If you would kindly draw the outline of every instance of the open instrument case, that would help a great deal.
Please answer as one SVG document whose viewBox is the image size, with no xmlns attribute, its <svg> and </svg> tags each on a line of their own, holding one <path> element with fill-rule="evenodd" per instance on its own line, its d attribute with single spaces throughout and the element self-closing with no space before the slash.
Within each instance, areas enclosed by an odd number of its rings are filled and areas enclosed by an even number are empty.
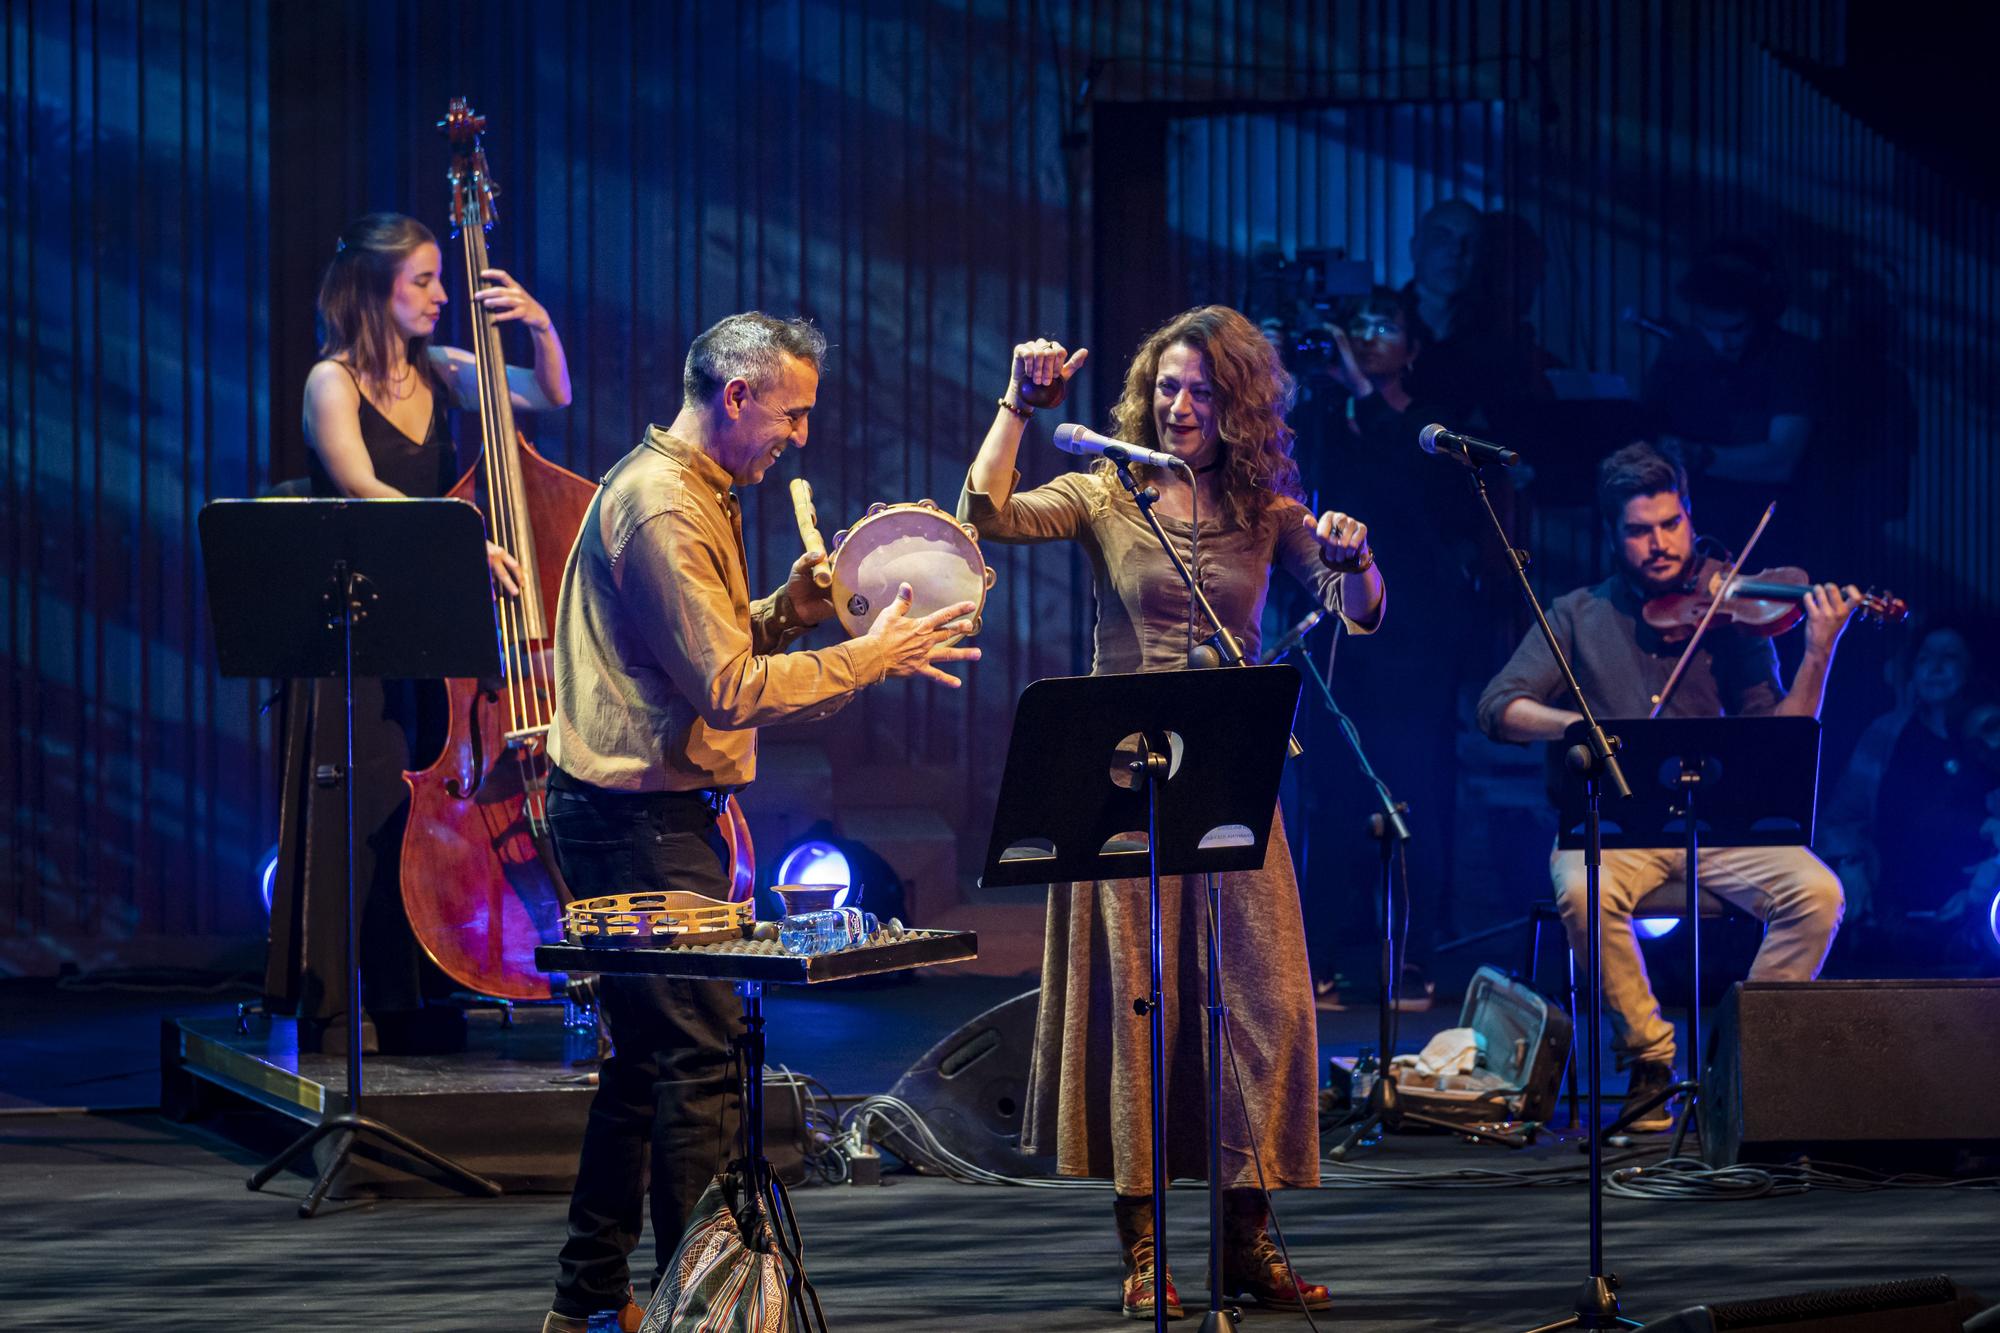
<svg viewBox="0 0 2000 1333">
<path fill-rule="evenodd" d="M 1398 1098 L 1410 1110 L 1469 1124 L 1511 1121 L 1545 1121 L 1554 1109 L 1572 1042 L 1573 1027 L 1569 1014 L 1529 986 L 1490 967 L 1480 967 L 1469 983 L 1457 1026 L 1473 1029 L 1483 1040 L 1479 1065 L 1471 1075 L 1420 1076 L 1404 1069 L 1398 1081 Z"/>
</svg>

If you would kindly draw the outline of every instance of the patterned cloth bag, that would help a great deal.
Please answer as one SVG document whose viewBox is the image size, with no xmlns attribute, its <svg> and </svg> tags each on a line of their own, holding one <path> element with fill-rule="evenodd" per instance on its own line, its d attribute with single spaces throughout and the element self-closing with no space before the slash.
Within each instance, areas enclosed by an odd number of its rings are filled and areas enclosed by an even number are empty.
<svg viewBox="0 0 2000 1333">
<path fill-rule="evenodd" d="M 766 1212 L 755 1199 L 748 1175 L 740 1162 L 713 1179 L 702 1196 L 670 1266 L 649 1304 L 639 1333 L 802 1333 L 825 1332 L 816 1294 L 799 1261 L 798 1238 L 783 1185 L 772 1179 L 785 1234 L 775 1234 Z"/>
</svg>

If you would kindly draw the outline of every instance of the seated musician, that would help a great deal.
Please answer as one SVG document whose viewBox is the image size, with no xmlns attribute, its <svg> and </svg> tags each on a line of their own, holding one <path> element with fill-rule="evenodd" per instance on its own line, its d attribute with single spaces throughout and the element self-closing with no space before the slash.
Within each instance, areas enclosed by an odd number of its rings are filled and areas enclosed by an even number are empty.
<svg viewBox="0 0 2000 1333">
<path fill-rule="evenodd" d="M 1681 589 L 1698 564 L 1686 471 L 1648 444 L 1638 443 L 1611 454 L 1598 468 L 1598 501 L 1614 554 L 1615 572 L 1602 583 L 1571 592 L 1552 603 L 1548 619 L 1592 708 L 1600 718 L 1645 717 L 1681 654 L 1642 618 L 1647 599 Z M 1804 597 L 1806 646 L 1789 691 L 1781 693 L 1772 641 L 1724 627 L 1705 634 L 1663 711 L 1663 716 L 1782 715 L 1817 717 L 1836 644 L 1860 596 L 1858 590 L 1821 583 Z M 1808 980 L 1818 976 L 1845 907 L 1840 882 L 1805 846 L 1701 849 L 1700 884 L 1765 922 L 1766 934 L 1748 976 L 1757 981 Z M 1649 892 L 1686 874 L 1684 851 L 1606 850 L 1601 874 L 1602 984 L 1620 1067 L 1631 1070 L 1627 1096 L 1635 1100 L 1674 1082 L 1675 1030 L 1662 1016 L 1638 950 L 1631 912 Z M 1563 680 L 1539 628 L 1533 628 L 1485 690 L 1476 711 L 1481 728 L 1495 740 L 1557 741 L 1580 715 L 1568 706 Z M 1584 853 L 1556 849 L 1550 863 L 1557 898 L 1574 950 L 1583 952 L 1587 937 Z M 1665 1101 L 1633 1127 L 1662 1130 L 1674 1122 Z"/>
</svg>

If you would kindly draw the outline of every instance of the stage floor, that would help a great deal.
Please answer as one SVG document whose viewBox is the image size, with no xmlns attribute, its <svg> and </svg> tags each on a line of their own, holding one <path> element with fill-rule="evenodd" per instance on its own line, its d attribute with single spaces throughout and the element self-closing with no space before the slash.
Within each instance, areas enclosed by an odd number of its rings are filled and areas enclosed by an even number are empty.
<svg viewBox="0 0 2000 1333">
<path fill-rule="evenodd" d="M 560 1195 L 331 1201 L 309 1222 L 293 1215 L 310 1182 L 292 1173 L 255 1195 L 242 1182 L 296 1127 L 260 1111 L 184 1125 L 144 1112 L 82 1114 L 62 1107 L 144 1107 L 156 1093 L 160 1017 L 234 1012 L 232 1002 L 188 996 L 42 990 L 11 982 L 0 990 L 0 1301 L 12 1326 L 533 1330 L 547 1306 L 566 1200 Z M 1521 1330 L 1565 1313 L 1587 1266 L 1581 1156 L 1556 1135 L 1521 1153 L 1435 1137 L 1399 1136 L 1360 1155 L 1358 1168 L 1328 1168 L 1332 1187 L 1281 1196 L 1281 1213 L 1303 1272 L 1335 1287 L 1337 1307 L 1321 1327 L 1377 1330 Z M 977 1186 L 895 1174 L 880 1188 L 814 1186 L 794 1191 L 812 1270 L 834 1329 L 1134 1329 L 1115 1309 L 1118 1267 L 1107 1193 Z M 1650 1319 L 1693 1304 L 1942 1272 L 2000 1300 L 2000 1190 L 1959 1188 L 1776 1196 L 1712 1202 L 1606 1199 L 1606 1257 L 1624 1280 L 1627 1313 Z M 772 1057 L 847 1092 L 883 1091 L 932 1042 L 1029 983 L 940 976 L 909 985 L 773 996 Z M 1203 1302 L 1204 1196 L 1188 1189 L 1171 1195 L 1170 1255 L 1185 1298 Z M 1321 1014 L 1322 1049 L 1347 1056 L 1374 1039 L 1372 1011 Z M 1456 1008 L 1404 1016 L 1403 1050 L 1455 1019 Z M 1548 1169 L 1562 1178 L 1529 1185 L 1458 1173 Z M 1305 1328 L 1303 1316 L 1250 1312 L 1247 1326 Z"/>
<path fill-rule="evenodd" d="M 292 1215 L 307 1182 L 289 1175 L 261 1195 L 242 1188 L 258 1156 L 203 1127 L 175 1125 L 154 1116 L 13 1115 L 0 1122 L 0 1287 L 11 1326 L 76 1327 L 532 1330 L 546 1308 L 565 1202 L 557 1195 L 330 1204 L 310 1222 Z M 834 1330 L 1133 1329 L 1115 1310 L 1117 1263 L 1106 1196 L 895 1177 L 881 1188 L 819 1187 L 795 1191 L 810 1266 Z M 1320 1326 L 1372 1330 L 1520 1330 L 1564 1312 L 1585 1269 L 1585 1191 L 1571 1186 L 1319 1190 L 1280 1197 L 1296 1257 L 1309 1276 L 1334 1286 L 1338 1307 Z M 2000 1195 L 1984 1189 L 1857 1194 L 1818 1193 L 1718 1203 L 1607 1201 L 1607 1258 L 1624 1279 L 1627 1312 L 1652 1318 L 1695 1303 L 1943 1271 L 1990 1296 L 2000 1292 Z M 1440 1139 L 1397 1138 L 1366 1156 L 1371 1171 L 1543 1165 L 1560 1147 L 1519 1154 Z M 1184 1295 L 1199 1294 L 1202 1196 L 1191 1190 L 1171 1195 L 1171 1255 Z M 1247 1327 L 1306 1327 L 1302 1316 L 1250 1313 Z"/>
</svg>

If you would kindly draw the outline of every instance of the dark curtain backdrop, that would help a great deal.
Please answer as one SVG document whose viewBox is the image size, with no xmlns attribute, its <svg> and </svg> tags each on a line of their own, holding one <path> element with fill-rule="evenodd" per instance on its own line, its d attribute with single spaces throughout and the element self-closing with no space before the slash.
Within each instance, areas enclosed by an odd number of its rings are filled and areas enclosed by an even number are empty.
<svg viewBox="0 0 2000 1333">
<path fill-rule="evenodd" d="M 1990 218 L 1853 125 L 1799 71 L 1842 62 L 1843 6 L 1802 0 L 1624 4 L 1586 0 L 1270 3 L 1188 0 L 955 3 L 243 3 L 6 0 L 4 186 L 6 644 L 0 971 L 200 955 L 188 938 L 254 940 L 263 929 L 252 869 L 272 835 L 270 730 L 256 685 L 215 679 L 193 527 L 199 504 L 300 472 L 299 391 L 312 351 L 311 296 L 340 224 L 366 209 L 404 209 L 443 230 L 445 147 L 431 126 L 457 94 L 491 117 L 489 156 L 504 191 L 491 251 L 552 309 L 573 358 L 577 406 L 526 427 L 550 457 L 591 476 L 673 411 L 686 341 L 719 315 L 750 306 L 815 317 L 835 344 L 802 468 L 831 531 L 877 500 L 953 499 L 1018 337 L 1098 338 L 1101 209 L 1131 190 L 1092 149 L 1100 125 L 1133 108 L 1239 115 L 1303 103 L 1471 105 L 1503 118 L 1502 194 L 1540 227 L 1553 255 L 1537 322 L 1570 365 L 1637 374 L 1647 351 L 1617 318 L 1624 303 L 1657 304 L 1692 245 L 1724 225 L 1790 227 L 1804 253 L 1855 251 L 1893 283 L 1926 413 L 1909 514 L 1891 534 L 1944 599 L 1984 598 L 1997 554 L 1977 514 L 1991 499 L 1988 355 L 1973 339 L 1995 312 Z M 829 752 L 834 799 L 852 802 L 908 778 L 975 850 L 1014 698 L 1029 680 L 1085 665 L 1088 591 L 1065 550 L 1003 550 L 979 668 L 963 692 L 887 687 L 809 738 Z M 1318 188 L 1323 215 L 1380 219 L 1349 243 L 1403 263 L 1412 197 L 1371 196 L 1413 176 L 1390 142 L 1378 176 L 1332 173 Z M 771 583 L 797 545 L 774 485 L 748 506 L 752 569 Z M 1131 330 L 1116 319 L 1070 415 L 1099 424 Z M 1159 282 L 1155 316 L 1208 293 L 1189 269 Z M 1265 185 L 1273 207 L 1304 208 L 1306 176 L 1290 165 Z M 1064 465 L 1033 441 L 1023 454 L 1028 483 Z"/>
<path fill-rule="evenodd" d="M 261 4 L 7 3 L 4 47 L 5 117 L 0 144 L 0 303 L 6 319 L 4 464 L 0 464 L 0 546 L 5 559 L 7 683 L 1 692 L 0 973 L 200 953 L 189 941 L 239 938 L 262 928 L 250 868 L 272 837 L 267 728 L 258 716 L 258 689 L 215 675 L 195 534 L 196 513 L 210 496 L 248 494 L 264 482 L 271 454 L 267 13 Z"/>
</svg>

